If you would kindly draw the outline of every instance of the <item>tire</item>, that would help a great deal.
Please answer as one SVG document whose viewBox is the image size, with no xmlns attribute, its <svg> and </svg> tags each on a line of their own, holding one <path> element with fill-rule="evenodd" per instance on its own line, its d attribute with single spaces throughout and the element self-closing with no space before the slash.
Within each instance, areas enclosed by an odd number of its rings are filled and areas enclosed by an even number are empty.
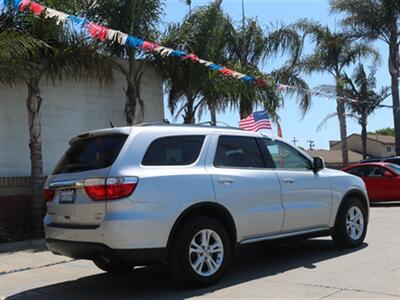
<svg viewBox="0 0 400 300">
<path fill-rule="evenodd" d="M 365 238 L 368 226 L 366 210 L 360 199 L 355 198 L 349 198 L 344 204 L 338 214 L 335 226 L 332 233 L 332 237 L 334 241 L 339 247 L 344 248 L 352 248 L 360 246 L 363 242 Z"/>
<path fill-rule="evenodd" d="M 121 264 L 123 263 L 118 263 L 111 261 L 107 261 L 101 258 L 99 259 L 93 260 L 93 263 L 100 269 L 106 272 L 111 273 L 125 273 L 129 272 L 133 270 L 134 266 L 127 265 Z"/>
<path fill-rule="evenodd" d="M 180 226 L 172 242 L 168 263 L 169 270 L 174 279 L 185 285 L 193 287 L 202 287 L 211 285 L 216 283 L 222 276 L 230 262 L 232 251 L 231 243 L 224 227 L 215 220 L 208 217 L 196 217 Z M 209 243 L 202 243 L 203 240 L 208 240 Z M 205 248 L 208 244 L 208 249 L 201 248 L 202 244 Z M 210 250 L 215 247 L 214 251 Z"/>
</svg>

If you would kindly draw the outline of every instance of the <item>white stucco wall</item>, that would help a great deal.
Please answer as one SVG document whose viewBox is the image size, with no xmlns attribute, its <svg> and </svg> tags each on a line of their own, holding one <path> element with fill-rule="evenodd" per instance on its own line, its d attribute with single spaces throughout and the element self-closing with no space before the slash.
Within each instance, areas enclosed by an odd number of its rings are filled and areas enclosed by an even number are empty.
<svg viewBox="0 0 400 300">
<path fill-rule="evenodd" d="M 51 171 L 57 161 L 68 146 L 68 142 L 70 138 L 82 132 L 95 129 L 107 128 L 111 120 L 115 126 L 122 126 L 126 125 L 124 113 L 125 98 L 123 89 L 126 85 L 124 78 L 116 72 L 114 85 L 107 88 L 101 88 L 96 82 L 82 83 L 67 81 L 57 85 L 41 83 L 42 96 L 44 100 L 41 108 L 44 168 L 45 176 Z M 27 88 L 23 85 L 15 87 L 8 87 L 0 86 L 0 177 L 11 176 L 30 176 L 30 160 L 28 142 L 28 134 L 27 113 L 25 101 L 27 96 Z M 150 67 L 146 67 L 143 78 L 141 95 L 145 103 L 145 121 L 152 121 L 164 118 L 162 84 L 161 77 Z"/>
</svg>

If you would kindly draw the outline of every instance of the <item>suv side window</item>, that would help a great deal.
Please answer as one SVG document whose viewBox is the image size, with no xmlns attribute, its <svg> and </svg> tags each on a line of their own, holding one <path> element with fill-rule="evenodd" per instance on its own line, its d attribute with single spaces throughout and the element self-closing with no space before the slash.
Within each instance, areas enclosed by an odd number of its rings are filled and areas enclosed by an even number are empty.
<svg viewBox="0 0 400 300">
<path fill-rule="evenodd" d="M 218 142 L 216 153 L 214 160 L 214 165 L 217 167 L 256 168 L 265 168 L 265 165 L 262 154 L 257 142 L 256 138 L 249 137 L 233 136 L 220 136 Z"/>
<path fill-rule="evenodd" d="M 142 163 L 145 166 L 176 166 L 189 165 L 195 162 L 199 155 L 206 136 L 195 135 L 197 136 L 173 136 L 160 138 L 155 140 L 151 143 L 144 156 Z"/>
<path fill-rule="evenodd" d="M 298 151 L 294 148 L 284 143 L 277 140 L 273 140 L 265 138 L 263 140 L 267 149 L 271 156 L 274 162 L 277 169 L 305 170 L 311 170 L 311 164 L 309 160 Z"/>
</svg>

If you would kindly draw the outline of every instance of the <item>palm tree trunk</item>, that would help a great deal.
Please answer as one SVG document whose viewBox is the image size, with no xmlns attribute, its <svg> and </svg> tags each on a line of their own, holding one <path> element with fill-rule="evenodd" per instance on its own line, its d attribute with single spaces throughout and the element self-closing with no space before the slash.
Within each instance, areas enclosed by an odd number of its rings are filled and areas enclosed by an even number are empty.
<svg viewBox="0 0 400 300">
<path fill-rule="evenodd" d="M 45 212 L 45 203 L 43 195 L 44 178 L 43 171 L 43 161 L 41 139 L 41 129 L 40 110 L 42 102 L 42 99 L 40 95 L 39 80 L 34 79 L 27 83 L 28 87 L 27 109 L 28 111 L 29 137 L 30 141 L 29 143 L 31 162 L 31 173 L 32 195 L 32 228 L 35 236 L 40 238 L 43 234 L 43 219 Z"/>
<path fill-rule="evenodd" d="M 250 101 L 241 95 L 240 100 L 240 108 L 239 106 L 240 112 L 240 119 L 243 119 L 251 115 L 253 111 L 253 107 L 251 101 Z"/>
<path fill-rule="evenodd" d="M 125 91 L 126 100 L 125 109 L 126 120 L 128 125 L 131 125 L 141 123 L 144 121 L 144 110 L 143 108 L 144 104 L 141 98 L 140 93 L 140 83 L 135 83 L 131 80 L 127 80 L 127 88 Z"/>
<path fill-rule="evenodd" d="M 215 103 L 210 103 L 209 106 L 211 121 L 212 125 L 215 126 L 217 125 L 217 121 L 216 110 Z"/>
<path fill-rule="evenodd" d="M 340 129 L 341 146 L 342 156 L 342 162 L 344 166 L 348 165 L 349 161 L 348 152 L 347 129 L 347 126 L 345 110 L 345 103 L 342 98 L 338 98 L 337 101 L 337 111 Z M 336 92 L 339 97 L 342 95 L 341 88 L 340 78 L 338 77 L 336 80 Z"/>
<path fill-rule="evenodd" d="M 141 123 L 144 121 L 144 103 L 141 97 L 140 89 L 141 81 L 141 67 L 140 63 L 136 59 L 136 51 L 129 47 L 128 52 L 129 70 L 125 75 L 127 82 L 127 87 L 125 91 L 126 99 L 125 112 L 127 124 L 130 125 Z"/>
<path fill-rule="evenodd" d="M 363 159 L 367 159 L 367 118 L 366 116 L 362 116 L 361 119 L 361 125 L 362 129 L 361 133 L 362 147 Z"/>
<path fill-rule="evenodd" d="M 184 124 L 195 124 L 195 117 L 194 104 L 194 100 L 192 96 L 187 96 L 187 102 L 184 114 Z"/>
<path fill-rule="evenodd" d="M 399 49 L 397 43 L 398 30 L 397 29 L 396 21 L 395 20 L 391 31 L 391 38 L 389 48 L 390 46 L 389 53 L 389 70 L 391 77 L 391 88 L 392 96 L 393 112 L 395 135 L 396 151 L 396 155 L 400 155 L 400 114 L 399 107 L 400 109 L 399 92 L 399 78 L 398 80 L 399 73 Z"/>
<path fill-rule="evenodd" d="M 135 120 L 136 103 L 134 93 L 134 88 L 132 82 L 128 79 L 127 86 L 127 87 L 125 91 L 126 100 L 125 109 L 126 121 L 128 125 L 133 125 Z"/>
</svg>

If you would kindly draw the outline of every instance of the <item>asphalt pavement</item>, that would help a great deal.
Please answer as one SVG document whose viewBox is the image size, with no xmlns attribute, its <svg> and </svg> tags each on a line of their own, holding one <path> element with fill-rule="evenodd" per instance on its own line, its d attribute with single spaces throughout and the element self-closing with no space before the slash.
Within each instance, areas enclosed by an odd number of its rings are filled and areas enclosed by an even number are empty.
<svg viewBox="0 0 400 300">
<path fill-rule="evenodd" d="M 371 208 L 371 217 L 366 241 L 360 248 L 349 250 L 341 250 L 335 247 L 330 238 L 325 238 L 279 243 L 265 243 L 254 245 L 241 249 L 234 258 L 231 266 L 222 281 L 215 286 L 199 289 L 190 289 L 182 287 L 173 281 L 165 268 L 160 267 L 138 268 L 126 275 L 109 275 L 96 268 L 90 261 L 76 260 L 54 255 L 42 248 L 4 253 L 0 253 L 0 299 L 111 299 L 189 299 L 196 298 L 221 299 L 246 298 L 343 299 L 367 298 L 378 299 L 389 298 L 400 299 L 400 205 L 386 205 Z"/>
</svg>

